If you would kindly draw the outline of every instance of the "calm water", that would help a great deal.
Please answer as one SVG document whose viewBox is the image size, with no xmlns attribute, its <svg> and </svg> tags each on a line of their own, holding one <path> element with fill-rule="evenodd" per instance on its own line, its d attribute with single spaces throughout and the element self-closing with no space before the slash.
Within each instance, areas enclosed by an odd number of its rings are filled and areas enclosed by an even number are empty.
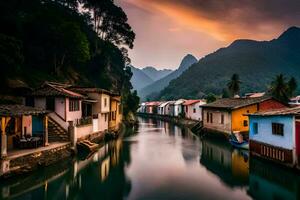
<svg viewBox="0 0 300 200">
<path fill-rule="evenodd" d="M 0 198 L 29 199 L 111 199 L 109 200 L 128 199 L 133 200 L 137 199 L 156 200 L 182 199 L 183 200 L 206 199 L 299 199 L 300 183 L 298 175 L 267 163 L 248 157 L 248 153 L 231 149 L 226 142 L 214 139 L 200 139 L 186 130 L 165 122 L 141 118 L 139 128 L 135 130 L 128 130 L 128 136 L 123 139 L 107 144 L 96 153 L 88 158 L 79 158 L 75 160 L 61 162 L 54 166 L 35 172 L 29 176 L 13 179 L 0 183 Z"/>
</svg>

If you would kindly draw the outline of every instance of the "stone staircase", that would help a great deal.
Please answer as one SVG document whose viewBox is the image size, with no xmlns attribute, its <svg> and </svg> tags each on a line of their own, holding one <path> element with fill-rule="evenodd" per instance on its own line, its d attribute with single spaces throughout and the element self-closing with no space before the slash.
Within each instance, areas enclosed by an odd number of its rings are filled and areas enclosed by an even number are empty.
<svg viewBox="0 0 300 200">
<path fill-rule="evenodd" d="M 63 142 L 68 141 L 70 140 L 69 135 L 67 130 L 66 130 L 50 117 L 49 116 L 48 123 L 48 140 L 50 143 L 53 142 Z"/>
</svg>

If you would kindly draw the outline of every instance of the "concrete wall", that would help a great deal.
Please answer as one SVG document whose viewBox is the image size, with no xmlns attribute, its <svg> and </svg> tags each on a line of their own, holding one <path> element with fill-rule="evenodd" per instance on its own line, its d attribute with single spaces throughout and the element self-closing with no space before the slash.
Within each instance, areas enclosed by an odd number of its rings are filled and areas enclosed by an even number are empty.
<svg viewBox="0 0 300 200">
<path fill-rule="evenodd" d="M 185 112 L 186 116 L 186 118 L 195 120 L 202 121 L 202 108 L 200 106 L 204 104 L 203 102 L 199 102 L 191 105 L 186 106 L 188 107 L 187 112 Z M 194 111 L 195 108 L 195 113 Z"/>
<path fill-rule="evenodd" d="M 98 127 L 100 131 L 106 131 L 108 128 L 108 113 L 102 113 L 98 115 L 99 124 Z"/>
<path fill-rule="evenodd" d="M 30 115 L 28 116 L 23 116 L 22 119 L 22 133 L 25 134 L 25 127 L 26 129 L 27 134 L 26 132 L 26 134 L 32 135 L 32 116 Z"/>
<path fill-rule="evenodd" d="M 61 118 L 66 119 L 66 102 L 65 98 L 59 97 L 61 98 L 55 98 L 55 111 Z"/>
<path fill-rule="evenodd" d="M 46 98 L 38 97 L 37 96 L 34 100 L 34 106 L 40 108 L 46 109 Z"/>
<path fill-rule="evenodd" d="M 250 127 L 249 136 L 251 140 L 253 140 L 271 145 L 287 149 L 292 150 L 294 146 L 294 133 L 295 135 L 294 118 L 291 116 L 263 116 L 265 117 L 257 116 L 250 116 Z M 283 136 L 277 135 L 273 135 L 272 132 L 272 123 L 280 123 L 284 124 L 284 134 Z M 258 132 L 256 135 L 254 132 L 253 126 L 254 122 L 258 124 Z"/>
<path fill-rule="evenodd" d="M 83 138 L 93 133 L 93 125 L 91 124 L 87 125 L 81 126 L 78 127 L 74 127 L 78 130 L 76 130 L 77 139 Z"/>
<path fill-rule="evenodd" d="M 74 121 L 74 120 L 82 118 L 82 106 L 81 108 L 82 104 L 80 99 L 79 101 L 79 111 L 69 111 L 69 98 L 67 98 L 66 101 L 66 121 Z"/>
<path fill-rule="evenodd" d="M 101 94 L 101 113 L 108 113 L 110 110 L 110 96 L 106 94 Z M 106 100 L 106 105 L 105 103 Z"/>
<path fill-rule="evenodd" d="M 256 105 L 252 105 L 237 109 L 233 110 L 232 113 L 232 131 L 248 132 L 249 130 L 249 123 L 248 116 L 244 115 L 246 114 L 253 113 L 257 112 L 257 105 L 255 104 Z M 244 121 L 247 121 L 247 126 L 244 126 Z"/>
<path fill-rule="evenodd" d="M 227 111 L 217 110 L 205 108 L 203 108 L 203 124 L 204 128 L 205 128 L 222 132 L 227 133 L 231 133 L 231 113 Z M 207 113 L 212 113 L 213 117 L 213 123 L 208 122 L 207 119 Z M 224 116 L 224 122 L 222 125 L 221 121 L 221 117 L 222 113 Z"/>
</svg>

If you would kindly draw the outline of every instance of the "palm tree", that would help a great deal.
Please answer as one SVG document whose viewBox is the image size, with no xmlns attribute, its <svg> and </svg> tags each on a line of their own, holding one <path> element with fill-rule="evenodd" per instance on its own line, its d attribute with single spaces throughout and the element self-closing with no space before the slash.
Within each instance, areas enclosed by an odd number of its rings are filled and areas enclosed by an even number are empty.
<svg viewBox="0 0 300 200">
<path fill-rule="evenodd" d="M 277 75 L 273 81 L 272 81 L 270 90 L 273 97 L 274 96 L 276 98 L 285 102 L 288 102 L 289 98 L 288 97 L 288 89 L 289 89 L 287 84 L 286 82 L 286 78 L 282 75 L 284 74 L 280 74 L 278 75 Z"/>
<path fill-rule="evenodd" d="M 240 90 L 240 86 L 241 82 L 239 78 L 239 75 L 237 74 L 233 74 L 230 81 L 229 81 L 227 85 L 228 89 L 231 94 L 231 96 L 234 96 L 239 94 Z"/>
</svg>

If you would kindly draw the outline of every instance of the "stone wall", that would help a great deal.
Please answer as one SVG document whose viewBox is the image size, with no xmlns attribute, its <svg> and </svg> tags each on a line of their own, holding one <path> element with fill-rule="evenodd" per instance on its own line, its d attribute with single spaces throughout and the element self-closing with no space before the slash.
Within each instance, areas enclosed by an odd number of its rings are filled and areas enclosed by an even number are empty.
<svg viewBox="0 0 300 200">
<path fill-rule="evenodd" d="M 16 158 L 11 160 L 7 160 L 9 161 L 9 171 L 3 175 L 6 176 L 10 176 L 18 174 L 20 174 L 32 171 L 41 166 L 48 166 L 66 158 L 70 157 L 72 153 L 70 144 L 67 144 L 62 146 L 47 150 L 42 151 L 38 151 L 34 153 Z"/>
</svg>

